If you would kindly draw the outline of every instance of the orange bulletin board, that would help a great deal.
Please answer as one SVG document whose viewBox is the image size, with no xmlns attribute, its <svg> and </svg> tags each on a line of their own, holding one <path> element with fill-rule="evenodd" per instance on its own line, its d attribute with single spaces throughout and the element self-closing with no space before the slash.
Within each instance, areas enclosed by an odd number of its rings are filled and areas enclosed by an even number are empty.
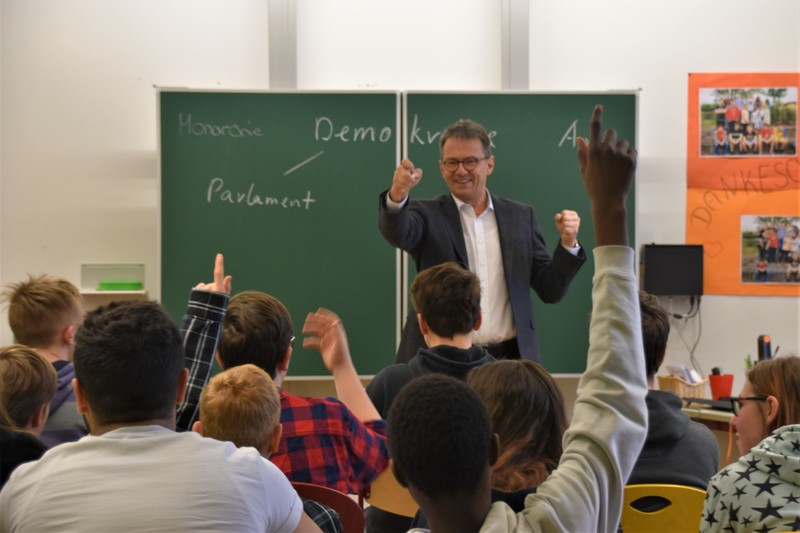
<svg viewBox="0 0 800 533">
<path fill-rule="evenodd" d="M 800 243 L 800 161 L 797 150 L 797 108 L 800 73 L 782 74 L 690 74 L 688 102 L 686 243 L 704 245 L 704 294 L 799 296 L 800 290 Z"/>
</svg>

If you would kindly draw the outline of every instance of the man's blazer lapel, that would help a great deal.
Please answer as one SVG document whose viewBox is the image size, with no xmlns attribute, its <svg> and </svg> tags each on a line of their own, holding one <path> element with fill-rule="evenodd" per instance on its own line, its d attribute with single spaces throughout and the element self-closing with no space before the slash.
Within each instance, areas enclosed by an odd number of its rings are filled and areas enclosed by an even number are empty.
<svg viewBox="0 0 800 533">
<path fill-rule="evenodd" d="M 459 213 L 455 202 L 449 194 L 440 197 L 440 205 L 444 214 L 444 219 L 446 223 L 446 228 L 456 256 L 457 261 L 468 267 L 468 259 L 464 237 Z"/>
</svg>

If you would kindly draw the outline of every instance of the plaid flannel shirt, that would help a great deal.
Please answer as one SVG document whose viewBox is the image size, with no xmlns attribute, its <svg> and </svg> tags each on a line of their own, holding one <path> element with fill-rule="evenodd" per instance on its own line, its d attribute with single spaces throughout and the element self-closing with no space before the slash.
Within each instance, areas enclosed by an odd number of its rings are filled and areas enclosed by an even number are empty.
<svg viewBox="0 0 800 533">
<path fill-rule="evenodd" d="M 326 486 L 347 493 L 356 493 L 365 488 L 388 466 L 388 450 L 385 440 L 386 423 L 383 419 L 362 423 L 344 404 L 333 398 L 309 398 L 292 395 L 280 390 L 283 432 L 278 450 L 269 459 L 283 471 L 290 480 Z M 178 407 L 176 427 L 180 431 L 188 431 L 199 416 L 199 401 L 203 388 L 211 378 L 214 357 L 229 298 L 226 294 L 194 289 L 191 293 L 188 309 L 180 324 L 185 356 L 185 364 L 189 369 L 189 381 L 184 402 Z"/>
<path fill-rule="evenodd" d="M 197 289 L 192 289 L 186 314 L 181 320 L 180 331 L 182 336 L 185 359 L 185 365 L 189 370 L 189 379 L 184 401 L 177 409 L 176 427 L 178 431 L 189 431 L 194 423 L 199 417 L 199 401 L 203 389 L 211 377 L 213 362 L 221 332 L 222 323 L 225 317 L 230 295 Z"/>
<path fill-rule="evenodd" d="M 365 488 L 387 467 L 389 458 L 385 438 L 386 423 L 383 419 L 363 423 L 341 402 L 333 398 L 314 398 L 295 396 L 281 389 L 281 422 L 283 431 L 278 449 L 270 458 L 292 481 L 305 482 L 329 487 L 345 493 L 356 493 Z"/>
</svg>

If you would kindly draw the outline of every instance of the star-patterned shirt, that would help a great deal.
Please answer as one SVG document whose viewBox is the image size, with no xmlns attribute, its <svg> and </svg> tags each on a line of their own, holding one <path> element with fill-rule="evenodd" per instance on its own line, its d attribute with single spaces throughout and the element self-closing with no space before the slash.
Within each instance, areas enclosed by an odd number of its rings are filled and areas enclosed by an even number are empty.
<svg viewBox="0 0 800 533">
<path fill-rule="evenodd" d="M 752 532 L 765 533 L 775 531 L 800 531 L 800 424 L 780 427 L 736 462 L 723 469 L 710 480 L 700 526 L 701 532 Z"/>
</svg>

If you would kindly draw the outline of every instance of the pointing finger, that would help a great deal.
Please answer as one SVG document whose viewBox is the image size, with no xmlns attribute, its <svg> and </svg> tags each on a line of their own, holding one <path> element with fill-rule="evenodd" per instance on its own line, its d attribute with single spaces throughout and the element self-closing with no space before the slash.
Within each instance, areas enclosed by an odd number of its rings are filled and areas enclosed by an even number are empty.
<svg viewBox="0 0 800 533">
<path fill-rule="evenodd" d="M 603 107 L 598 104 L 594 108 L 590 124 L 590 134 L 589 141 L 590 145 L 595 144 L 600 142 L 600 137 L 602 129 Z"/>
</svg>

